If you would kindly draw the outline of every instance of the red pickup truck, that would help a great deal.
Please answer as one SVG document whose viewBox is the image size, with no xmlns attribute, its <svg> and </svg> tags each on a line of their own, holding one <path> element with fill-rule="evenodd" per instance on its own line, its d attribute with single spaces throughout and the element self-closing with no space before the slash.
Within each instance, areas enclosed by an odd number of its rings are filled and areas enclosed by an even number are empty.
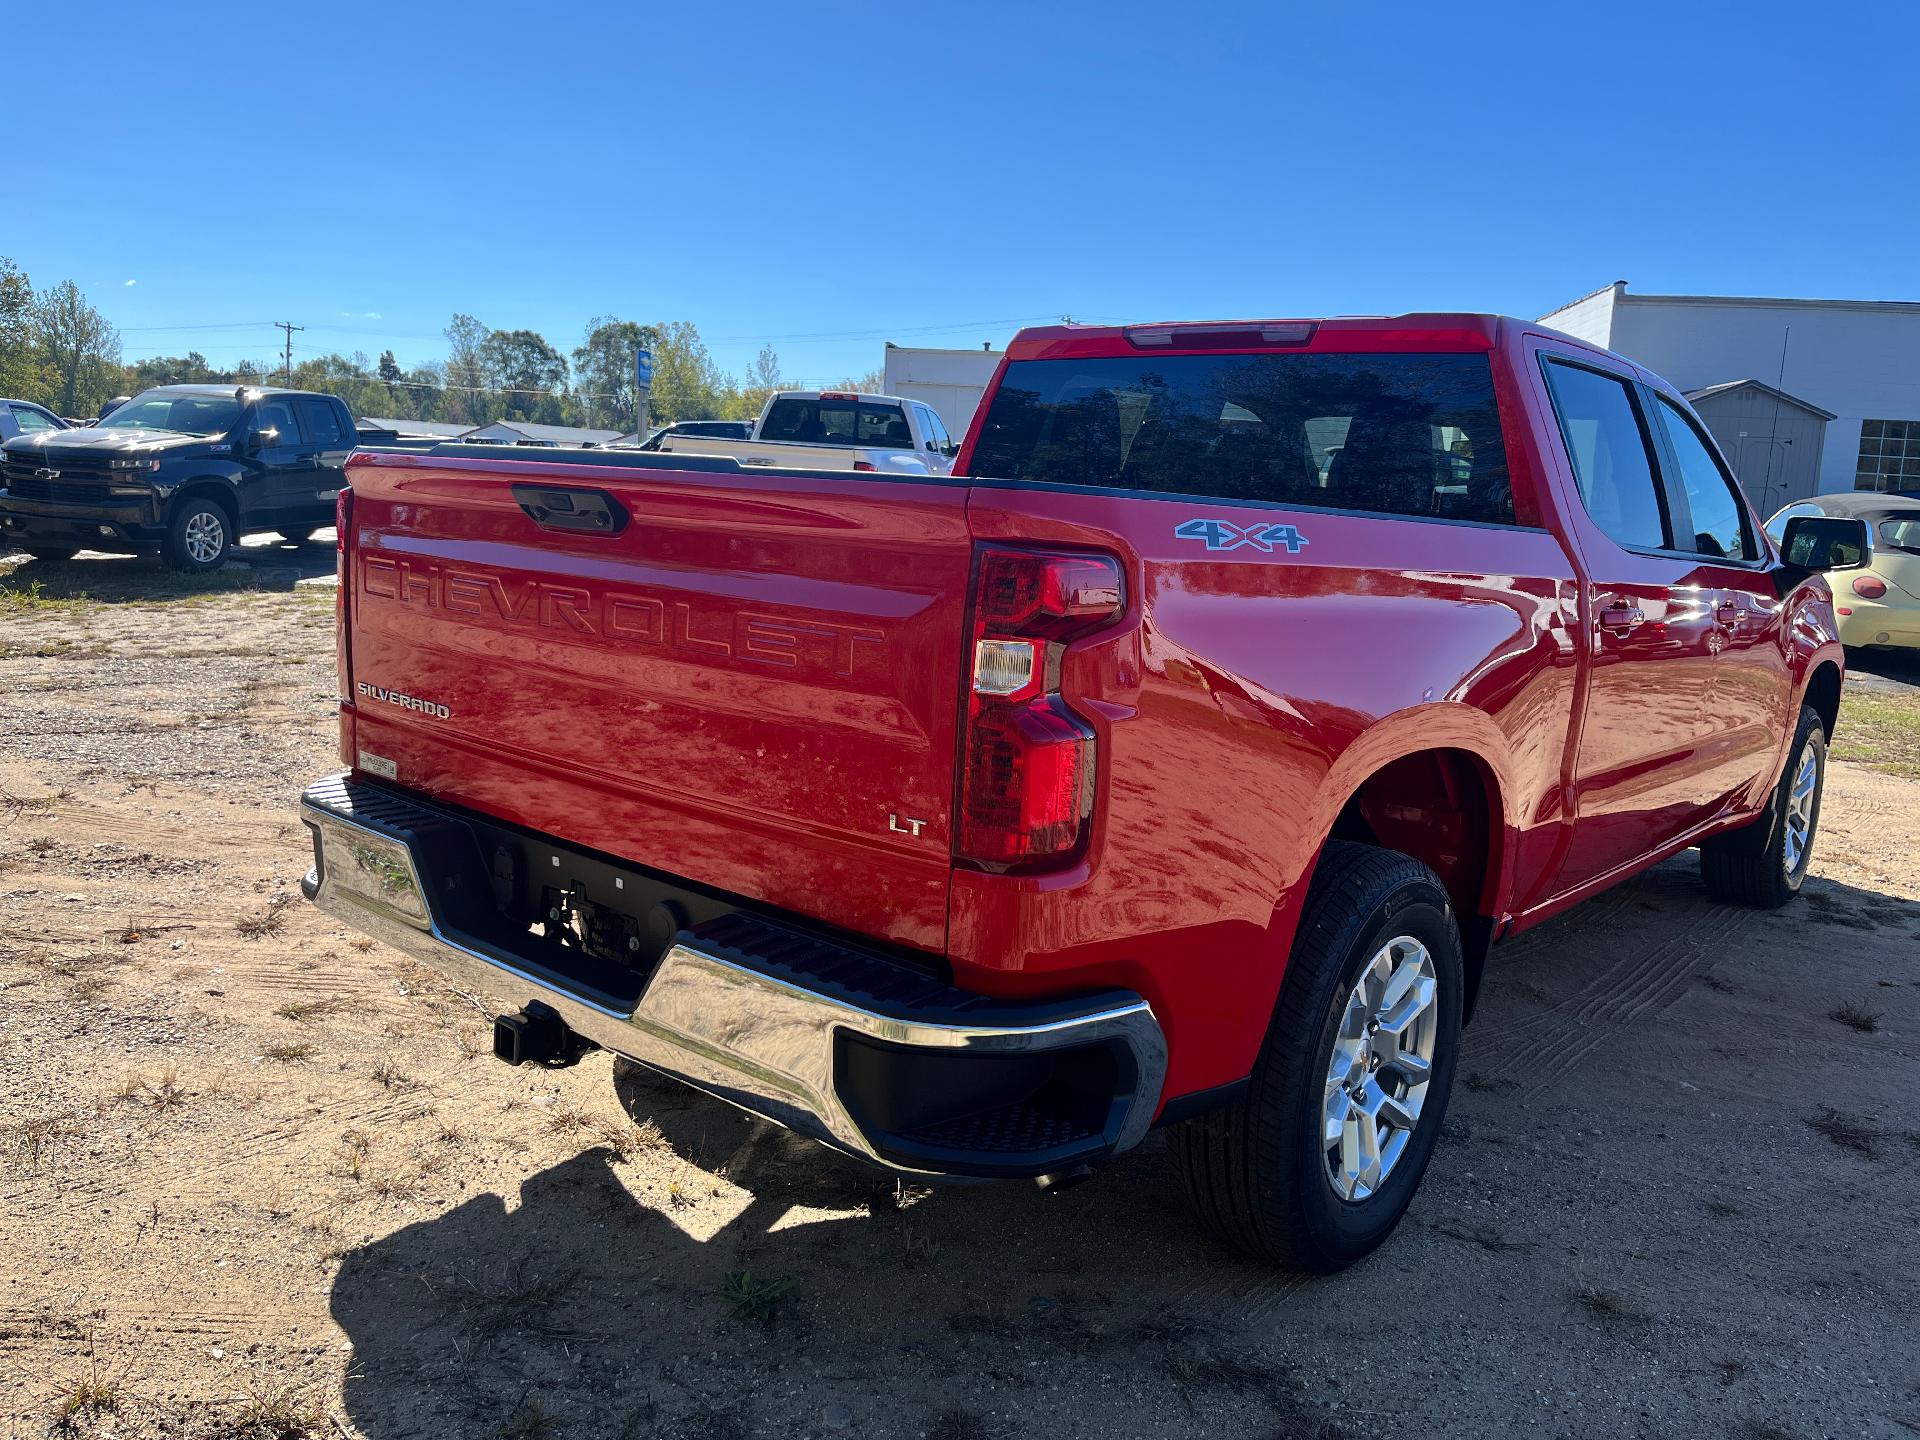
<svg viewBox="0 0 1920 1440">
<path fill-rule="evenodd" d="M 1384 1240 L 1432 1155 L 1488 947 L 1691 845 L 1716 896 L 1771 907 L 1795 895 L 1807 868 L 1844 663 L 1823 570 L 1865 551 L 1860 521 L 1804 516 L 1772 544 L 1698 421 L 1671 386 L 1625 359 L 1515 319 L 1430 313 L 1388 318 L 1028 329 L 1014 340 L 949 477 L 746 470 L 731 460 L 597 452 L 357 451 L 339 507 L 342 772 L 303 795 L 316 856 L 305 890 L 330 913 L 439 967 L 500 1006 L 494 1045 L 506 1060 L 561 1064 L 596 1046 L 657 1069 L 852 1154 L 916 1176 L 1074 1178 L 1159 1127 L 1201 1217 L 1229 1241 L 1294 1268 L 1338 1269 Z"/>
</svg>

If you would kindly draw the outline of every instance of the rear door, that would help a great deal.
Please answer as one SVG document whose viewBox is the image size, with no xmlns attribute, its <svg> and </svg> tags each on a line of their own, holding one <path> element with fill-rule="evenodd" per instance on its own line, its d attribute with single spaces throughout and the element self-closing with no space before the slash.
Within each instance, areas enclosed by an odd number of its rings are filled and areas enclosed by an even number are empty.
<svg viewBox="0 0 1920 1440">
<path fill-rule="evenodd" d="M 1711 814 L 1716 791 L 1717 743 L 1709 715 L 1718 649 L 1714 608 L 1718 593 L 1701 571 L 1700 556 L 1676 549 L 1676 521 L 1659 478 L 1659 451 L 1649 394 L 1635 376 L 1603 365 L 1587 354 L 1542 347 L 1537 359 L 1563 446 L 1565 491 L 1562 506 L 1588 569 L 1588 680 L 1576 756 L 1574 832 L 1556 889 L 1564 893 L 1631 864 Z"/>
<path fill-rule="evenodd" d="M 311 468 L 311 486 L 299 497 L 311 510 L 315 523 L 324 523 L 331 515 L 334 501 L 345 482 L 345 463 L 357 441 L 357 432 L 341 402 L 323 397 L 295 397 L 293 405 L 300 424 L 304 441 L 303 451 Z"/>
<path fill-rule="evenodd" d="M 970 546 L 962 484 L 802 473 L 647 467 L 656 457 L 583 454 L 577 463 L 362 454 L 350 468 L 355 501 L 351 650 L 361 767 L 392 772 L 402 785 L 682 878 L 931 952 L 944 950 L 955 746 Z M 614 517 L 609 531 L 569 527 L 596 505 Z"/>
<path fill-rule="evenodd" d="M 314 488 L 314 463 L 311 450 L 301 432 L 291 397 L 280 394 L 262 397 L 254 406 L 249 426 L 259 478 L 253 494 L 242 497 L 246 521 L 276 521 L 284 515 L 301 513 Z"/>
</svg>

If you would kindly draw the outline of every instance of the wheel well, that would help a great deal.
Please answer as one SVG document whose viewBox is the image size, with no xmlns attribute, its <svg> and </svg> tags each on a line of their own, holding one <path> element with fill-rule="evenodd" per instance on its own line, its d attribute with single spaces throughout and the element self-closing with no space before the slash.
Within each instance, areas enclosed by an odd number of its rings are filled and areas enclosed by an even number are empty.
<svg viewBox="0 0 1920 1440">
<path fill-rule="evenodd" d="M 1466 972 L 1465 1013 L 1470 1016 L 1493 931 L 1504 824 L 1497 783 L 1478 758 L 1462 750 L 1439 749 L 1402 756 L 1370 775 L 1350 796 L 1336 819 L 1328 838 L 1371 844 L 1412 856 L 1434 871 L 1451 898 L 1460 928 Z"/>
<path fill-rule="evenodd" d="M 1804 694 L 1804 703 L 1815 709 L 1821 719 L 1826 736 L 1831 740 L 1836 726 L 1841 692 L 1841 674 L 1837 665 L 1829 661 L 1819 665 L 1809 679 Z"/>
<path fill-rule="evenodd" d="M 217 480 L 188 481 L 175 495 L 174 501 L 205 496 L 211 499 L 224 510 L 234 534 L 234 543 L 238 542 L 239 517 L 237 500 L 230 487 Z"/>
</svg>

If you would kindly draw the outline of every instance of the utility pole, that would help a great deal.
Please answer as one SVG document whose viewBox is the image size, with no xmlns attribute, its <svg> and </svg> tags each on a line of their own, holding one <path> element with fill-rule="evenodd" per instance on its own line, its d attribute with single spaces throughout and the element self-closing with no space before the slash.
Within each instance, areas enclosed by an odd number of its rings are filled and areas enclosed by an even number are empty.
<svg viewBox="0 0 1920 1440">
<path fill-rule="evenodd" d="M 287 322 L 272 322 L 276 328 L 281 328 L 285 333 L 285 377 L 287 385 L 291 385 L 291 334 L 297 331 L 303 331 L 306 327 L 291 324 Z"/>
</svg>

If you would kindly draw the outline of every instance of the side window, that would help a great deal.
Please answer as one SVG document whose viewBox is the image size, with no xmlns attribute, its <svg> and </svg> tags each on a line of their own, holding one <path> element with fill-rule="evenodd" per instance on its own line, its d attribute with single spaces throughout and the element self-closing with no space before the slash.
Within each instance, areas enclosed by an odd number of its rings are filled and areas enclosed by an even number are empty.
<svg viewBox="0 0 1920 1440">
<path fill-rule="evenodd" d="M 1601 530 L 1624 547 L 1662 549 L 1671 546 L 1664 510 L 1647 443 L 1629 387 L 1624 380 L 1583 367 L 1548 359 L 1545 368 L 1563 436 L 1584 506 Z"/>
<path fill-rule="evenodd" d="M 1658 405 L 1677 462 L 1680 479 L 1688 499 L 1694 533 L 1690 543 L 1683 541 L 1678 547 L 1716 558 L 1744 561 L 1758 559 L 1759 548 L 1749 533 L 1746 510 L 1733 481 L 1723 471 L 1690 419 L 1663 396 Z"/>
<path fill-rule="evenodd" d="M 324 447 L 337 447 L 346 442 L 346 437 L 342 432 L 337 411 L 333 403 L 324 399 L 300 397 L 292 401 L 293 407 L 297 414 L 307 442 Z"/>
<path fill-rule="evenodd" d="M 924 405 L 915 405 L 915 411 L 922 438 L 922 448 L 931 451 L 938 451 L 939 441 L 936 435 L 935 426 L 936 422 L 932 411 Z"/>
<path fill-rule="evenodd" d="M 862 447 L 912 449 L 913 441 L 904 410 L 897 406 L 861 404 L 859 408 L 859 437 L 857 443 Z"/>
<path fill-rule="evenodd" d="M 58 428 L 46 415 L 29 406 L 16 405 L 11 407 L 13 417 L 21 433 L 51 430 Z"/>
<path fill-rule="evenodd" d="M 937 446 L 944 454 L 952 445 L 951 437 L 938 413 L 930 410 L 933 436 Z"/>
<path fill-rule="evenodd" d="M 292 406 L 285 398 L 275 397 L 261 400 L 255 409 L 252 427 L 256 433 L 276 432 L 270 443 L 285 445 L 299 443 L 301 437 Z"/>
</svg>

